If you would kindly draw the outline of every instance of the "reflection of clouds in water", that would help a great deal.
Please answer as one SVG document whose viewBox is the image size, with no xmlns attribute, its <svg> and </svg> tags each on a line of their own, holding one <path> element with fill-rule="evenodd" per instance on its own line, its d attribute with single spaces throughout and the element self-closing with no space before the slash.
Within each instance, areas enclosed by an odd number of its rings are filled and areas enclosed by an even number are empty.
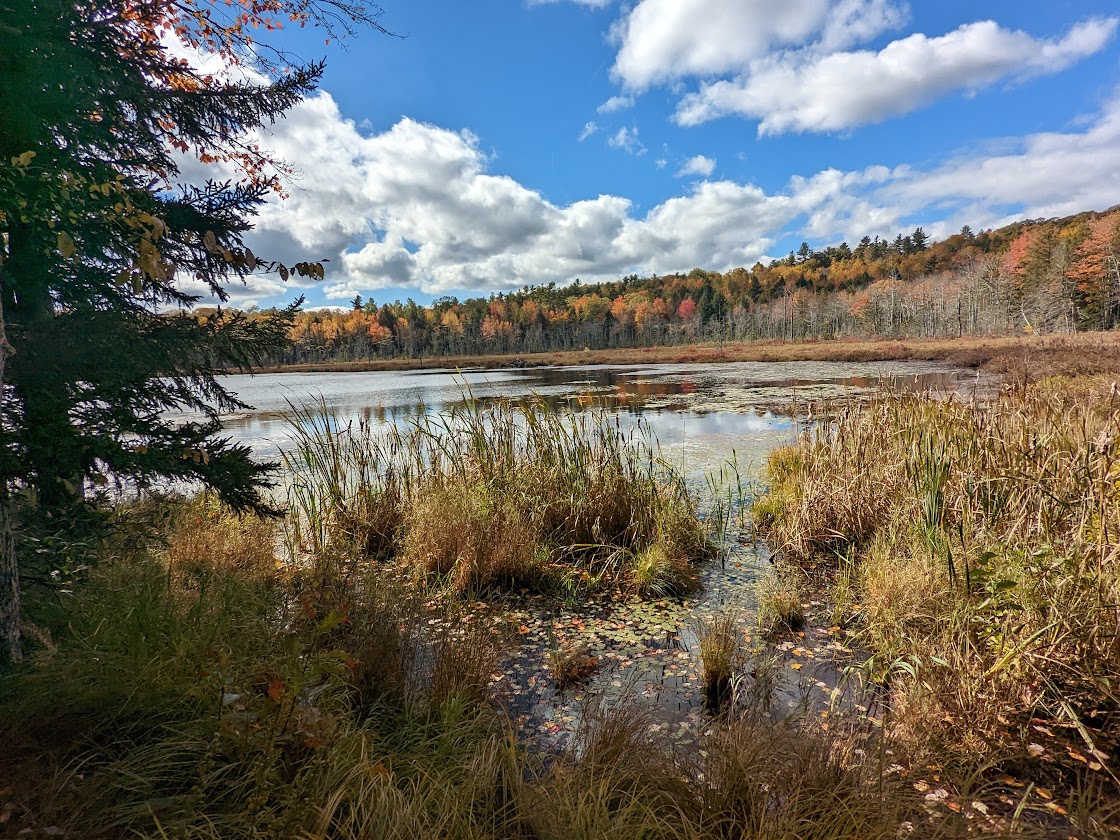
<svg viewBox="0 0 1120 840">
<path fill-rule="evenodd" d="M 671 435 L 678 433 L 683 428 L 694 434 L 735 436 L 751 432 L 785 431 L 793 427 L 794 423 L 790 418 L 770 417 L 753 413 L 712 412 L 699 415 L 693 412 L 644 412 L 642 418 L 661 440 L 660 430 L 664 430 Z"/>
<path fill-rule="evenodd" d="M 535 398 L 564 411 L 595 405 L 618 411 L 624 432 L 640 419 L 658 439 L 664 456 L 692 475 L 717 469 L 733 450 L 756 469 L 769 449 L 793 439 L 797 427 L 790 418 L 759 413 L 758 409 L 813 398 L 850 394 L 893 378 L 896 387 L 947 388 L 977 381 L 975 372 L 952 369 L 941 364 L 916 362 L 866 363 L 749 363 L 740 363 L 512 369 L 455 372 L 450 370 L 389 372 L 293 373 L 225 377 L 222 382 L 255 409 L 224 417 L 226 435 L 250 447 L 263 460 L 274 460 L 293 442 L 286 417 L 290 404 L 322 404 L 343 422 L 364 417 L 398 425 L 461 402 L 469 394 L 479 400 Z"/>
</svg>

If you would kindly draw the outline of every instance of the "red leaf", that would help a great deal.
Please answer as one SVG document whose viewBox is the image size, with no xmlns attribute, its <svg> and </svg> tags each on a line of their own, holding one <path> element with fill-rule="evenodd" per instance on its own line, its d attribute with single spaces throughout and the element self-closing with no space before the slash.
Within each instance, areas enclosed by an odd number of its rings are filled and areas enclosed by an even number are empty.
<svg viewBox="0 0 1120 840">
<path fill-rule="evenodd" d="M 278 703 L 282 702 L 284 695 L 284 685 L 282 681 L 279 677 L 273 677 L 269 684 L 267 691 L 269 698 Z"/>
</svg>

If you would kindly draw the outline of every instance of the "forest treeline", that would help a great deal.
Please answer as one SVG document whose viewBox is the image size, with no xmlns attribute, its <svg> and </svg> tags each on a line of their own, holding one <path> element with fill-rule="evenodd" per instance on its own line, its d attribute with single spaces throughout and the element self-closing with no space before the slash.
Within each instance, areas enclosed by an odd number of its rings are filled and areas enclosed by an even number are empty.
<svg viewBox="0 0 1120 840">
<path fill-rule="evenodd" d="M 619 281 L 588 284 L 528 286 L 518 291 L 462 300 L 444 296 L 425 306 L 412 301 L 385 303 L 355 297 L 349 311 L 313 310 L 296 314 L 289 332 L 293 342 L 277 364 L 380 358 L 535 352 L 681 344 L 703 341 L 796 340 L 853 337 L 940 337 L 1026 331 L 1040 333 L 1111 329 L 1120 323 L 1120 207 L 1057 219 L 1023 221 L 995 230 L 972 232 L 968 227 L 942 241 L 932 242 L 921 227 L 890 240 L 866 237 L 853 247 L 846 243 L 816 251 L 806 243 L 785 258 L 721 273 L 696 269 L 684 274 L 622 277 Z"/>
</svg>

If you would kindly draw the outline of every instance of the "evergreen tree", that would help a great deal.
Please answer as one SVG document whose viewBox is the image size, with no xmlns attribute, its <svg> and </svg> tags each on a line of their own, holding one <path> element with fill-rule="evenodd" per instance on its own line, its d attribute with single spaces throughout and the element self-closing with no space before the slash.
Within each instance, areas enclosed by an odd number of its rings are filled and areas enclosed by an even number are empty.
<svg viewBox="0 0 1120 840">
<path fill-rule="evenodd" d="M 232 58 L 248 43 L 247 26 L 264 14 L 323 22 L 368 18 L 343 0 L 324 0 L 334 18 L 322 18 L 317 4 L 298 1 L 233 6 L 196 0 L 0 0 L 0 277 L 3 437 L 0 449 L 0 525 L 10 521 L 15 493 L 56 516 L 108 482 L 139 489 L 160 481 L 184 481 L 210 487 L 235 508 L 272 512 L 266 491 L 272 465 L 253 462 L 247 449 L 221 436 L 218 412 L 243 405 L 216 378 L 224 370 L 249 370 L 286 343 L 288 326 L 299 304 L 269 314 L 219 313 L 201 318 L 190 311 L 199 298 L 182 290 L 188 282 L 225 301 L 228 283 L 265 270 L 322 277 L 322 266 L 308 261 L 291 267 L 259 260 L 242 242 L 256 208 L 279 183 L 270 161 L 247 140 L 250 132 L 275 119 L 314 88 L 323 64 L 265 67 L 263 78 L 234 82 L 202 74 L 163 46 L 171 31 Z M 10 538 L 0 535 L 0 616 L 12 659 L 19 658 L 19 582 Z M 176 187 L 176 154 L 191 152 L 205 161 L 233 162 L 248 175 L 243 181 Z M 199 418 L 176 423 L 167 413 L 185 410 Z"/>
<path fill-rule="evenodd" d="M 910 236 L 912 252 L 916 253 L 924 251 L 928 246 L 929 236 L 925 232 L 923 228 L 918 226 Z"/>
</svg>

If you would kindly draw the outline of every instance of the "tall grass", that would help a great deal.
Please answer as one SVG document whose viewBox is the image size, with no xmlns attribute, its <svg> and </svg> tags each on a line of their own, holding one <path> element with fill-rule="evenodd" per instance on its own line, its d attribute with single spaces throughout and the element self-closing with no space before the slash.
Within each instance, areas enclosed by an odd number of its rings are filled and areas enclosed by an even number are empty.
<svg viewBox="0 0 1120 840">
<path fill-rule="evenodd" d="M 1039 758 L 1033 769 L 1071 784 L 1080 774 L 1117 788 L 1116 751 L 1120 738 L 1120 408 L 1115 382 L 1100 379 L 1050 380 L 1005 393 L 988 406 L 905 397 L 837 407 L 810 436 L 770 460 L 771 493 L 757 502 L 760 522 L 789 563 L 817 563 L 852 555 L 863 620 L 863 641 L 873 650 L 872 669 L 894 686 L 898 725 L 934 752 L 1012 761 L 1017 752 Z"/>
<path fill-rule="evenodd" d="M 0 801 L 4 830 L 19 836 L 238 838 L 665 838 L 894 838 L 907 820 L 925 837 L 941 836 L 945 819 L 924 813 L 912 789 L 895 781 L 875 784 L 872 769 L 846 742 L 817 732 L 745 718 L 714 723 L 695 753 L 681 754 L 655 737 L 647 711 L 630 704 L 588 707 L 579 733 L 564 755 L 538 755 L 487 701 L 493 649 L 485 631 L 473 630 L 379 568 L 368 578 L 333 560 L 297 567 L 274 563 L 275 536 L 266 524 L 236 517 L 204 500 L 175 511 L 166 541 L 126 550 L 106 549 L 106 558 L 66 604 L 70 631 L 58 629 L 59 645 L 0 681 Z"/>
<path fill-rule="evenodd" d="M 363 421 L 342 426 L 329 412 L 303 408 L 292 411 L 297 445 L 284 457 L 292 475 L 289 545 L 295 552 L 354 554 L 376 561 L 395 559 L 425 575 L 446 579 L 459 591 L 520 586 L 547 588 L 561 578 L 588 587 L 599 583 L 646 593 L 667 594 L 692 587 L 691 563 L 714 552 L 681 476 L 658 457 L 655 445 L 642 428 L 623 429 L 618 418 L 600 410 L 562 416 L 541 404 L 499 402 L 486 407 L 469 399 L 447 411 L 399 426 L 379 426 Z"/>
<path fill-rule="evenodd" d="M 744 660 L 740 627 L 735 612 L 725 611 L 698 620 L 695 625 L 703 676 L 705 704 L 711 710 L 719 710 L 731 699 L 734 680 Z"/>
</svg>

